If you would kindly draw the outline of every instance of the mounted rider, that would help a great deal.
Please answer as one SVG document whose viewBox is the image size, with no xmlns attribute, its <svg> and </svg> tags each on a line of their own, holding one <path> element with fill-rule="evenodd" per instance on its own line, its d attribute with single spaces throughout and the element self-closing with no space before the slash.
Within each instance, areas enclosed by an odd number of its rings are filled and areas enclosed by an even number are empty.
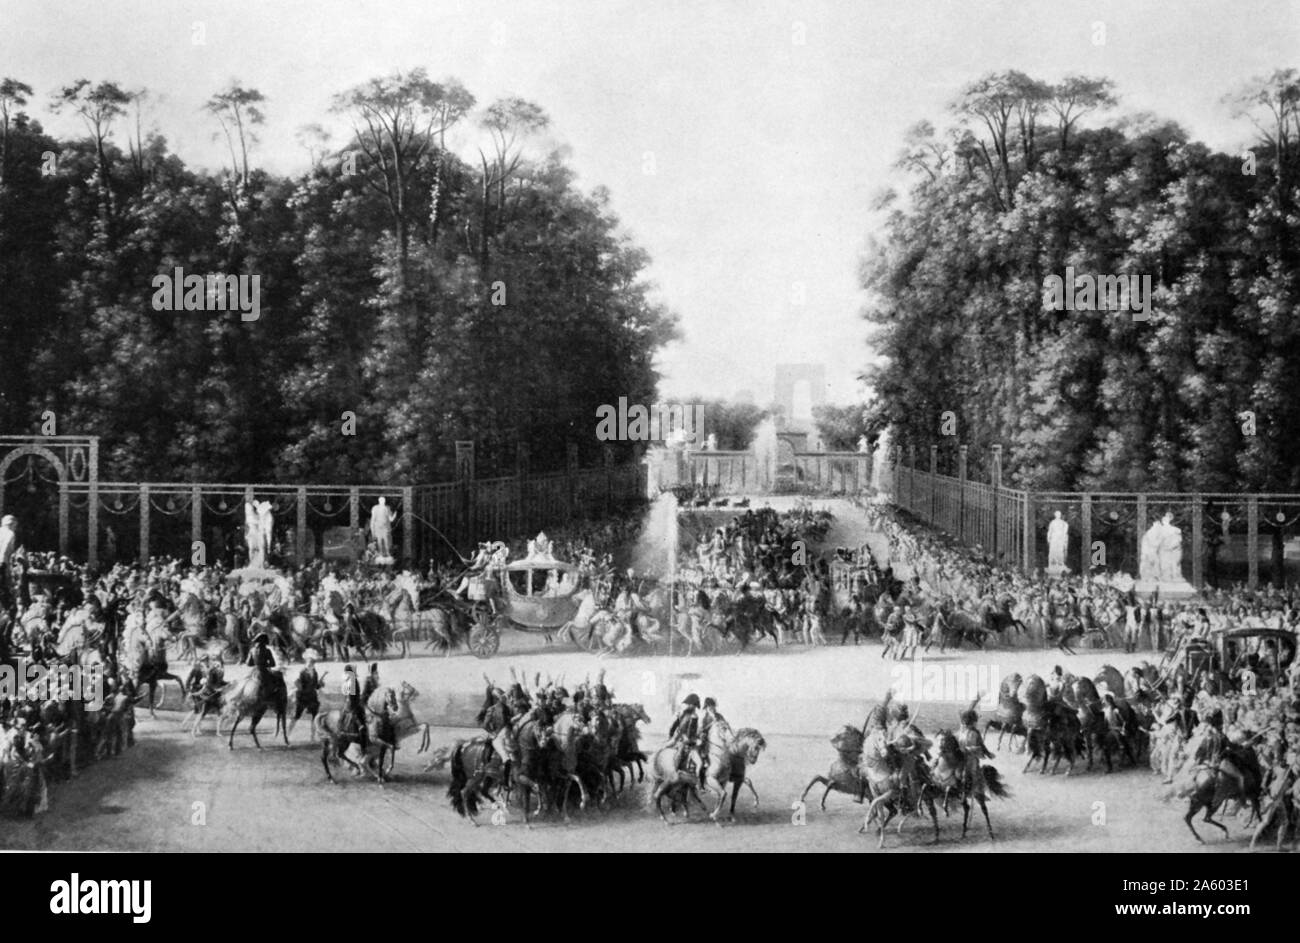
<svg viewBox="0 0 1300 943">
<path fill-rule="evenodd" d="M 265 693 L 274 680 L 271 672 L 276 666 L 275 658 L 269 647 L 269 635 L 263 631 L 254 639 L 252 648 L 245 663 L 255 670 L 262 690 Z"/>
<path fill-rule="evenodd" d="M 200 655 L 186 679 L 186 690 L 190 697 L 192 709 L 199 713 L 216 706 L 219 701 L 224 684 L 224 669 L 219 658 L 215 659 L 209 654 L 205 653 Z"/>
<path fill-rule="evenodd" d="M 1234 756 L 1235 749 L 1223 731 L 1224 716 L 1221 710 L 1215 709 L 1208 716 L 1201 740 L 1197 747 L 1194 757 L 1194 761 L 1198 769 L 1216 769 L 1234 781 L 1239 790 L 1244 790 L 1244 777 L 1238 762 Z"/>
<path fill-rule="evenodd" d="M 887 695 L 886 700 L 869 711 L 863 728 L 862 763 L 866 775 L 861 778 L 861 782 L 858 801 L 862 801 L 870 789 L 878 794 L 888 791 L 890 778 L 893 770 L 889 762 L 889 749 L 890 739 L 887 732 L 887 707 L 891 695 Z"/>
<path fill-rule="evenodd" d="M 336 634 L 341 631 L 343 618 L 348 600 L 344 585 L 333 571 L 328 571 L 321 580 L 318 593 L 320 608 L 331 634 Z"/>
<path fill-rule="evenodd" d="M 725 740 L 731 740 L 732 730 L 726 719 L 717 711 L 717 701 L 712 697 L 705 697 L 703 704 L 703 714 L 700 721 L 699 734 L 699 751 L 700 759 L 699 776 L 703 786 L 708 766 L 708 755 L 709 733 L 716 726 Z"/>
<path fill-rule="evenodd" d="M 504 765 L 510 758 L 507 741 L 512 729 L 512 723 L 517 716 L 510 706 L 505 692 L 500 688 L 495 686 L 489 681 L 484 705 L 476 718 L 486 733 L 490 736 L 494 750 Z"/>
<path fill-rule="evenodd" d="M 982 760 L 993 758 L 993 754 L 988 750 L 978 729 L 979 715 L 973 706 L 960 714 L 959 718 L 961 727 L 957 735 L 957 742 L 964 759 L 964 786 L 969 795 L 983 797 L 987 796 Z"/>
<path fill-rule="evenodd" d="M 377 663 L 372 663 L 369 667 L 368 675 L 363 683 L 361 695 L 363 703 L 369 703 L 370 699 L 374 692 L 380 688 L 381 683 L 379 677 L 379 667 Z"/>
<path fill-rule="evenodd" d="M 900 764 L 898 769 L 900 786 L 906 797 L 919 797 L 920 788 L 928 779 L 928 768 L 923 761 L 932 744 L 911 721 L 909 709 L 906 704 L 892 702 L 887 709 L 886 716 L 890 722 L 886 732 L 887 744 L 893 748 Z"/>
<path fill-rule="evenodd" d="M 319 691 L 324 685 L 324 676 L 318 673 L 315 666 L 319 653 L 309 648 L 304 654 L 305 667 L 300 671 L 295 680 L 295 712 L 289 727 L 289 734 L 305 711 L 314 717 L 319 711 Z M 315 738 L 314 725 L 310 737 Z"/>
<path fill-rule="evenodd" d="M 361 688 L 353 665 L 349 664 L 344 666 L 344 675 L 341 688 L 341 692 L 345 700 L 345 707 L 342 713 L 342 731 L 347 734 L 354 734 L 363 752 L 368 748 L 369 739 L 365 716 L 365 706 L 361 696 Z"/>
<path fill-rule="evenodd" d="M 700 746 L 700 721 L 696 712 L 700 707 L 700 700 L 696 694 L 690 692 L 683 702 L 683 707 L 669 729 L 669 745 L 676 748 L 676 769 L 691 772 L 692 753 Z"/>
</svg>

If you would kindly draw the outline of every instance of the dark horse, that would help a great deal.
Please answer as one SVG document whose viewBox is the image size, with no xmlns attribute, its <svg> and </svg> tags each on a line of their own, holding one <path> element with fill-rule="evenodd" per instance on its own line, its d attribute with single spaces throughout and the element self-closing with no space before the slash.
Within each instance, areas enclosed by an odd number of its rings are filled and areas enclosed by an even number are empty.
<svg viewBox="0 0 1300 943">
<path fill-rule="evenodd" d="M 138 646 L 135 675 L 137 684 L 140 688 L 147 688 L 148 705 L 151 717 L 156 718 L 156 690 L 163 681 L 175 681 L 181 691 L 182 705 L 185 699 L 184 682 L 180 677 L 169 672 L 166 651 L 166 636 L 160 636 L 154 644 L 154 648 L 151 653 L 142 640 Z"/>
<path fill-rule="evenodd" d="M 1189 808 L 1184 820 L 1198 841 L 1204 845 L 1204 841 L 1194 828 L 1192 821 L 1197 812 L 1204 808 L 1205 814 L 1203 820 L 1221 830 L 1226 837 L 1228 833 L 1227 827 L 1211 817 L 1224 802 L 1231 800 L 1248 803 L 1253 811 L 1247 825 L 1262 817 L 1259 802 L 1262 779 L 1262 773 L 1254 749 L 1247 747 L 1231 751 L 1230 757 L 1241 773 L 1243 785 L 1239 787 L 1234 779 L 1218 767 L 1201 766 L 1194 774 L 1194 786 L 1189 799 Z"/>
<path fill-rule="evenodd" d="M 368 741 L 363 760 L 381 784 L 386 781 L 384 766 L 385 753 L 391 748 L 395 751 L 397 735 L 394 723 L 399 707 L 394 689 L 385 688 L 374 691 L 366 705 Z M 345 724 L 342 710 L 332 710 L 316 715 L 315 728 L 320 735 L 322 746 L 321 762 L 330 782 L 336 782 L 329 767 L 330 760 L 346 762 L 357 776 L 362 774 L 362 768 L 346 754 L 352 743 L 361 744 L 361 731 L 353 725 Z"/>
<path fill-rule="evenodd" d="M 972 806 L 972 797 L 979 804 L 986 822 L 986 826 L 990 840 L 994 838 L 987 806 L 985 793 L 997 798 L 1007 798 L 1010 794 L 995 767 L 983 763 L 980 768 L 984 783 L 984 789 L 978 789 L 971 781 L 967 773 L 965 757 L 961 750 L 956 737 L 950 730 L 937 731 L 936 738 L 938 753 L 932 772 L 932 777 L 937 787 L 943 790 L 945 815 L 947 815 L 950 795 L 955 791 L 960 798 L 964 811 L 962 838 L 967 836 Z"/>
<path fill-rule="evenodd" d="M 486 798 L 495 804 L 499 801 L 496 794 L 498 789 L 505 790 L 507 779 L 507 765 L 495 751 L 492 741 L 486 737 L 478 737 L 471 740 L 458 742 L 451 757 L 451 782 L 447 791 L 453 807 L 460 816 L 469 818 L 473 825 L 478 826 L 477 816 L 480 796 Z M 517 740 L 508 736 L 506 742 L 511 765 L 517 763 Z M 524 787 L 532 792 L 529 783 Z"/>
</svg>

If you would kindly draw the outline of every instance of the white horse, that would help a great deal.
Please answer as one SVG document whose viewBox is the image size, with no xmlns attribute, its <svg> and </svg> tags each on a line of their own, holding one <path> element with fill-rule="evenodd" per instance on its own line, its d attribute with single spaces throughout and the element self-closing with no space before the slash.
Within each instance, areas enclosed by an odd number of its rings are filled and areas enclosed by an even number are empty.
<svg viewBox="0 0 1300 943">
<path fill-rule="evenodd" d="M 593 633 L 599 633 L 603 638 L 614 618 L 610 612 L 600 606 L 593 591 L 589 588 L 585 588 L 573 594 L 572 598 L 579 602 L 579 608 L 573 619 L 565 623 L 556 634 L 558 638 L 580 644 L 585 643 Z"/>
<path fill-rule="evenodd" d="M 403 681 L 397 696 L 398 710 L 392 717 L 394 749 L 390 754 L 389 773 L 391 774 L 395 759 L 396 748 L 403 741 L 413 736 L 420 736 L 420 745 L 415 752 L 422 753 L 429 749 L 431 736 L 429 723 L 418 721 L 412 710 L 410 703 L 419 696 L 419 691 L 408 682 Z M 439 760 L 446 761 L 445 751 L 436 755 L 425 768 L 425 772 L 438 768 Z"/>
</svg>

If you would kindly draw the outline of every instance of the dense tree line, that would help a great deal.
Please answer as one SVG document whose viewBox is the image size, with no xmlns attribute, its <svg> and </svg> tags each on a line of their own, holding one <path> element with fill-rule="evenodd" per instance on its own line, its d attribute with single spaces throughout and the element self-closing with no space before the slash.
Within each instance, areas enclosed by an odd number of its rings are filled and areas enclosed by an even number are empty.
<svg viewBox="0 0 1300 943">
<path fill-rule="evenodd" d="M 1017 72 L 994 73 L 971 84 L 952 105 L 950 128 L 921 123 L 910 133 L 899 165 L 909 172 L 909 190 L 882 198 L 889 215 L 886 235 L 870 250 L 863 267 L 873 344 L 882 358 L 866 372 L 901 446 L 916 445 L 920 461 L 932 444 L 968 443 L 973 467 L 985 462 L 994 442 L 1005 445 L 1005 478 L 1038 489 L 1300 490 L 1300 192 L 1300 74 L 1282 69 L 1225 97 L 1225 103 L 1257 137 L 1245 154 L 1221 153 L 1193 140 L 1176 124 L 1147 115 L 1113 118 L 1116 95 L 1109 81 L 1075 76 L 1053 86 Z M 1153 307 L 1147 322 L 1115 311 L 1053 310 L 1044 287 L 1049 276 L 1065 277 L 1069 265 L 1077 273 L 1150 275 Z"/>
<path fill-rule="evenodd" d="M 647 296 L 645 254 L 622 235 L 603 190 L 582 194 L 558 153 L 532 153 L 548 116 L 535 103 L 509 98 L 481 108 L 459 81 L 435 82 L 419 69 L 376 79 L 334 96 L 331 109 L 350 123 L 352 134 L 336 148 L 318 124 L 299 131 L 311 168 L 297 177 L 280 177 L 257 167 L 257 135 L 275 104 L 236 82 L 214 94 L 204 107 L 226 166 L 216 174 L 188 168 L 149 127 L 149 93 L 80 79 L 39 103 L 33 88 L 13 78 L 0 85 L 0 430 L 37 432 L 42 414 L 53 410 L 58 432 L 102 436 L 104 477 L 159 480 L 431 481 L 451 478 L 455 440 L 475 440 L 480 474 L 512 473 L 521 442 L 534 470 L 563 466 L 567 442 L 578 443 L 585 463 L 599 460 L 594 410 L 619 398 L 655 402 L 654 353 L 676 334 L 675 319 Z M 258 274 L 261 286 L 260 317 L 246 322 L 237 313 L 156 311 L 152 278 L 180 267 L 187 274 Z M 79 118 L 87 136 L 56 141 L 32 114 L 40 107 Z M 469 162 L 447 148 L 448 130 L 475 125 L 485 143 Z"/>
</svg>

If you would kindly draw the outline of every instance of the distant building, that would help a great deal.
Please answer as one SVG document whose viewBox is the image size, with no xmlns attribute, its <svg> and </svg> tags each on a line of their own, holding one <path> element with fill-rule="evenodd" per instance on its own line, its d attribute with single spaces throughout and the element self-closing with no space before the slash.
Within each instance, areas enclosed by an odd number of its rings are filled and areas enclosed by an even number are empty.
<svg viewBox="0 0 1300 943">
<path fill-rule="evenodd" d="M 811 411 L 826 402 L 826 372 L 824 364 L 777 364 L 775 371 L 774 401 L 777 407 L 776 430 L 779 437 L 784 438 L 786 433 L 802 433 L 804 438 L 790 442 L 796 451 L 821 451 L 822 446 Z"/>
</svg>

